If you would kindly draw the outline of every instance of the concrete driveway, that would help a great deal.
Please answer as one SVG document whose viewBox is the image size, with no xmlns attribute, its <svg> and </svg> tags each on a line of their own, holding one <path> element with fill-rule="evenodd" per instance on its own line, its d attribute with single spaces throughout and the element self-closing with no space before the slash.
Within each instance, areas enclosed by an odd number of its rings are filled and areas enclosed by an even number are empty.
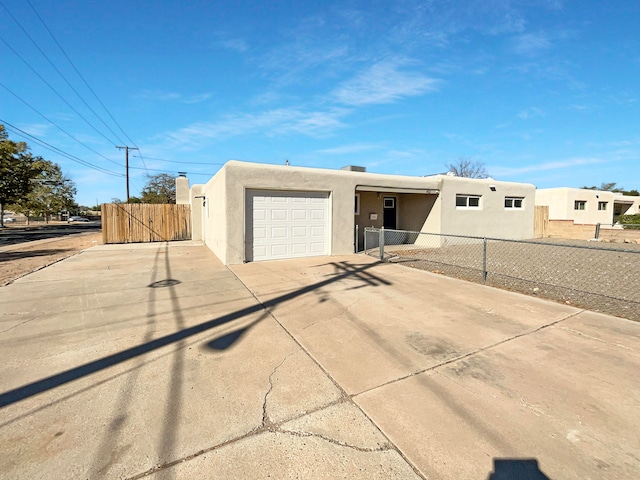
<svg viewBox="0 0 640 480">
<path fill-rule="evenodd" d="M 168 244 L 99 246 L 0 288 L 0 478 L 271 478 L 602 479 L 636 478 L 640 467 L 639 324 L 391 264 L 380 264 L 365 256 L 327 257 L 240 265 L 228 270 L 204 246 L 184 242 Z"/>
</svg>

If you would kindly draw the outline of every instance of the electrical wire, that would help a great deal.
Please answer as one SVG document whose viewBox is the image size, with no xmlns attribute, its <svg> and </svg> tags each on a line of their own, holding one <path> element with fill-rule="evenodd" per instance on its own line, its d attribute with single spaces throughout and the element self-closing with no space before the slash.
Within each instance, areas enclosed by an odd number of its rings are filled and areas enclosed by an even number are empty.
<svg viewBox="0 0 640 480">
<path fill-rule="evenodd" d="M 8 9 L 1 0 L 0 3 L 10 16 L 31 42 L 60 76 L 82 102 L 95 116 L 115 137 L 120 143 L 124 143 L 116 133 L 109 126 L 95 111 L 85 100 L 77 90 L 73 86 L 64 75 L 56 66 L 46 53 L 42 49 L 18 20 Z M 100 133 L 103 137 L 113 144 L 113 141 Z"/>
<path fill-rule="evenodd" d="M 225 164 L 223 163 L 199 162 L 192 162 L 176 161 L 157 158 L 147 156 L 146 158 L 150 160 L 158 161 L 163 162 L 180 164 L 199 165 L 208 165 L 206 166 L 217 165 L 221 166 Z"/>
<path fill-rule="evenodd" d="M 55 123 L 23 99 L 2 83 L 0 81 L 0 86 L 2 87 L 19 100 L 35 112 L 44 119 L 75 141 L 92 152 L 108 161 L 117 165 L 120 167 L 124 167 L 123 165 L 115 161 L 110 159 L 104 155 L 98 152 L 74 137 L 69 133 L 61 127 Z"/>
<path fill-rule="evenodd" d="M 10 128 L 15 133 L 23 137 L 34 141 L 42 147 L 53 152 L 61 155 L 70 160 L 106 174 L 119 177 L 125 177 L 124 174 L 111 171 L 95 165 L 87 161 L 66 152 L 26 132 L 6 121 L 0 118 L 0 123 Z"/>
<path fill-rule="evenodd" d="M 90 122 L 76 109 L 42 76 L 12 47 L 6 41 L 1 35 L 0 37 L 0 41 L 2 41 L 5 45 L 8 48 L 19 58 L 20 58 L 27 67 L 46 85 L 75 113 L 88 125 L 99 135 L 101 136 L 109 142 L 115 145 L 113 141 L 107 137 L 101 132 Z"/>
<path fill-rule="evenodd" d="M 87 81 L 74 64 L 45 22 L 33 5 L 30 0 L 27 0 L 27 2 L 43 25 L 51 37 L 63 54 L 81 80 L 83 81 L 85 85 L 105 111 L 124 136 L 136 147 L 138 146 L 127 134 L 120 125 Z M 120 143 L 126 143 L 125 141 Z"/>
<path fill-rule="evenodd" d="M 162 170 L 149 168 L 148 171 L 151 171 L 165 173 L 167 174 L 178 173 L 177 171 L 167 170 Z M 211 177 L 215 174 L 209 173 L 190 173 L 190 175 L 203 175 Z M 129 166 L 130 169 L 139 170 L 144 170 L 144 168 L 140 167 Z"/>
</svg>

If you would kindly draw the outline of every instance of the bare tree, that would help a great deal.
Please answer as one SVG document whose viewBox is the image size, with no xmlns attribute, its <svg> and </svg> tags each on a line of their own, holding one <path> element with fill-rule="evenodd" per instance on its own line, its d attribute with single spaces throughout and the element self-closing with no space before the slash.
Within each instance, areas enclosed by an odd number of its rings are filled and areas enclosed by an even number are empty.
<svg viewBox="0 0 640 480">
<path fill-rule="evenodd" d="M 488 173 L 483 163 L 482 162 L 472 161 L 471 159 L 462 157 L 455 162 L 449 164 L 445 164 L 449 172 L 450 172 L 456 176 L 471 178 L 488 178 Z"/>
</svg>

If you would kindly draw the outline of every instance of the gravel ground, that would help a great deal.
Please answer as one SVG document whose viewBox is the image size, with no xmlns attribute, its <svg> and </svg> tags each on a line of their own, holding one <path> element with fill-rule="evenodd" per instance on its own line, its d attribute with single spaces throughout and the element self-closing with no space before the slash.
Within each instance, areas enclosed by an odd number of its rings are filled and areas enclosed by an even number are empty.
<svg viewBox="0 0 640 480">
<path fill-rule="evenodd" d="M 640 285 L 640 250 L 637 244 L 588 242 L 575 240 L 565 241 L 554 240 L 531 243 L 492 241 L 487 242 L 486 284 L 492 286 L 545 298 L 591 310 L 640 321 L 640 297 L 637 290 Z M 479 283 L 483 282 L 483 246 L 481 241 L 470 241 L 466 239 L 451 239 L 458 245 L 450 245 L 438 248 L 418 248 L 414 245 L 395 245 L 385 247 L 385 260 Z M 369 252 L 376 256 L 377 248 Z"/>
<path fill-rule="evenodd" d="M 31 241 L 0 248 L 0 286 L 4 286 L 23 276 L 78 253 L 87 248 L 100 244 L 103 240 L 100 231 L 90 233 L 78 233 L 59 238 Z"/>
</svg>

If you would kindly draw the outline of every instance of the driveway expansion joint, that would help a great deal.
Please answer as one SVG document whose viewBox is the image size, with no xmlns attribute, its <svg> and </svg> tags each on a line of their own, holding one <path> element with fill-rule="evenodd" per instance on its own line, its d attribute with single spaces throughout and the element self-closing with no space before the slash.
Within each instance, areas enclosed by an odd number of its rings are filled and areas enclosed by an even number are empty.
<svg viewBox="0 0 640 480">
<path fill-rule="evenodd" d="M 533 329 L 507 338 L 486 346 L 478 348 L 470 352 L 449 359 L 432 366 L 412 372 L 408 374 L 367 389 L 351 395 L 351 398 L 358 396 L 401 381 L 414 376 L 427 372 L 433 372 L 440 368 L 494 348 L 522 337 L 528 336 L 543 330 L 557 325 L 581 314 L 586 310 L 581 310 L 549 323 L 540 326 Z"/>
</svg>

